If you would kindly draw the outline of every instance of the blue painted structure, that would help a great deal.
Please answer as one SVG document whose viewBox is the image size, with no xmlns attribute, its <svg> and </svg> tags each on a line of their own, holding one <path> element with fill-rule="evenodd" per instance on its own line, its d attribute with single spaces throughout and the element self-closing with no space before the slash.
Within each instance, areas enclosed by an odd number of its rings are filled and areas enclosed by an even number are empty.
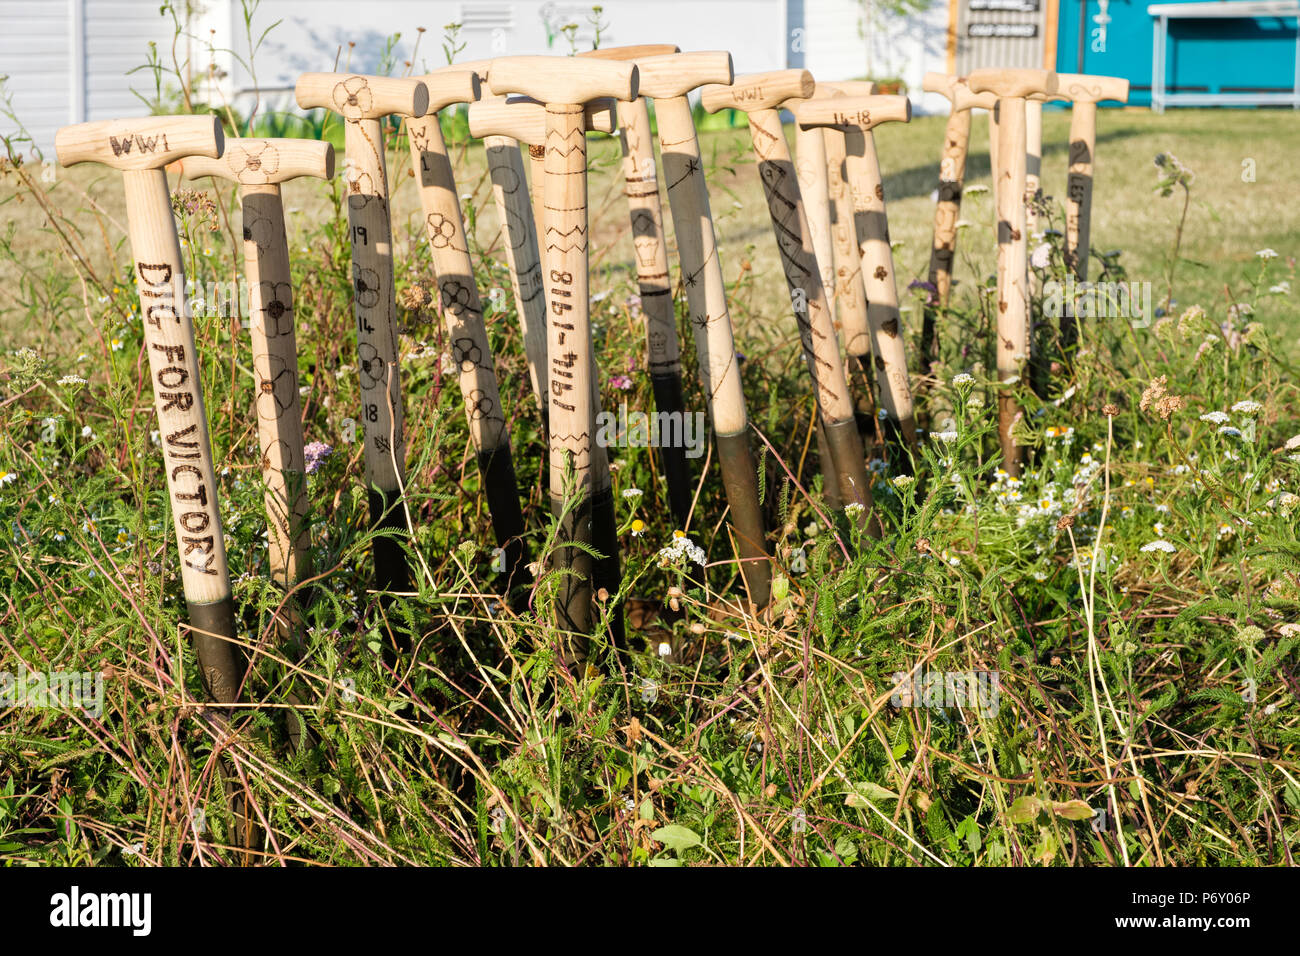
<svg viewBox="0 0 1300 956">
<path fill-rule="evenodd" d="M 1296 17 L 1268 17 L 1255 19 L 1178 19 L 1169 21 L 1166 82 L 1167 92 L 1243 93 L 1291 91 L 1296 79 Z M 1098 0 L 1059 0 L 1056 70 L 1060 72 L 1100 74 L 1124 77 L 1131 81 L 1130 105 L 1151 105 L 1154 18 L 1146 10 L 1152 2 L 1175 3 L 1180 0 L 1109 0 L 1104 50 L 1098 50 Z M 1086 18 L 1081 39 L 1080 13 Z"/>
</svg>

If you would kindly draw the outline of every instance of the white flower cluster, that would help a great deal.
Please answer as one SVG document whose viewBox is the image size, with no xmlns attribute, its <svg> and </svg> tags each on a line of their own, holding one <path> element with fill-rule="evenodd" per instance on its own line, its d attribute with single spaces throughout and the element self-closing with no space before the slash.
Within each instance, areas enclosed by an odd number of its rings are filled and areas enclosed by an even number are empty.
<svg viewBox="0 0 1300 956">
<path fill-rule="evenodd" d="M 661 564 L 675 564 L 684 558 L 702 566 L 706 564 L 706 556 L 702 549 L 687 537 L 683 535 L 674 538 L 668 546 L 659 550 L 658 557 Z"/>
<path fill-rule="evenodd" d="M 1176 547 L 1168 541 L 1161 539 L 1156 539 L 1142 546 L 1140 550 L 1143 552 L 1152 552 L 1159 551 L 1165 553 L 1172 554 L 1177 551 Z"/>
</svg>

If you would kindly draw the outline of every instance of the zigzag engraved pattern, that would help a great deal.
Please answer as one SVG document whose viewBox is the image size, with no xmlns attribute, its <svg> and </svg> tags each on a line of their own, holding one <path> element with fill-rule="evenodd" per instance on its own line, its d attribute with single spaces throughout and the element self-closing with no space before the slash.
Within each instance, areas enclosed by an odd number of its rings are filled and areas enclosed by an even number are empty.
<svg viewBox="0 0 1300 956">
<path fill-rule="evenodd" d="M 581 128 L 575 128 L 565 134 L 553 129 L 547 129 L 545 148 L 548 159 L 553 154 L 559 157 L 566 157 L 575 152 L 586 152 L 585 131 Z"/>
<path fill-rule="evenodd" d="M 560 253 L 567 253 L 575 251 L 585 251 L 587 247 L 586 227 L 576 224 L 571 230 L 562 231 L 549 226 L 546 231 L 547 239 L 547 251 L 556 251 Z"/>
</svg>

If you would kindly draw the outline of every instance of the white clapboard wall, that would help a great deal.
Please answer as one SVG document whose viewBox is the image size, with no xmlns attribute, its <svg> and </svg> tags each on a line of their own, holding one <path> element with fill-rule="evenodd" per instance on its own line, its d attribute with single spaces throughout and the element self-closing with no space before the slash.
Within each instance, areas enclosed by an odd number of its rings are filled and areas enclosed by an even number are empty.
<svg viewBox="0 0 1300 956">
<path fill-rule="evenodd" d="M 170 18 L 159 14 L 160 0 L 0 0 L 0 67 L 14 114 L 47 155 L 56 129 L 66 123 L 144 114 L 148 109 L 132 88 L 154 100 L 154 77 L 149 70 L 130 71 L 147 63 L 151 40 L 166 65 L 174 58 L 200 81 L 196 94 L 218 104 L 226 97 L 239 109 L 248 109 L 255 86 L 263 91 L 262 109 L 292 109 L 292 86 L 299 72 L 347 67 L 357 71 L 375 71 L 388 55 L 398 75 L 410 60 L 416 72 L 444 65 L 443 26 L 452 21 L 462 22 L 460 61 L 512 54 L 568 53 L 570 48 L 561 27 L 576 22 L 578 49 L 590 48 L 594 34 L 591 3 L 517 0 L 262 0 L 252 25 L 254 39 L 277 20 L 256 55 L 257 84 L 246 67 L 249 45 L 238 0 L 204 0 L 186 35 L 177 38 Z M 945 0 L 936 0 L 929 14 L 864 32 L 860 0 L 603 0 L 601 46 L 672 41 L 685 49 L 730 49 L 738 73 L 804 66 L 822 80 L 850 79 L 868 74 L 901 76 L 917 94 L 924 71 L 944 68 Z M 0 134 L 14 135 L 18 124 L 0 116 Z M 216 81 L 204 85 L 212 66 Z M 175 92 L 174 74 L 164 81 Z"/>
</svg>

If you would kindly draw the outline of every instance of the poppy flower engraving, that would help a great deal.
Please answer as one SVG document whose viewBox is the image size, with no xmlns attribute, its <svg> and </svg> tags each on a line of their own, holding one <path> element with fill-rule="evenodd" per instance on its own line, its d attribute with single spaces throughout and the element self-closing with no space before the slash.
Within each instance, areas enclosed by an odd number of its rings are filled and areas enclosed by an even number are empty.
<svg viewBox="0 0 1300 956">
<path fill-rule="evenodd" d="M 281 439 L 271 439 L 262 449 L 261 468 L 264 472 L 274 468 L 282 470 L 298 470 L 294 465 L 289 444 Z"/>
<path fill-rule="evenodd" d="M 245 241 L 250 241 L 255 243 L 259 252 L 264 254 L 269 250 L 274 239 L 274 226 L 270 219 L 262 217 L 250 220 L 246 219 L 243 226 L 243 237 Z"/>
<path fill-rule="evenodd" d="M 355 122 L 366 117 L 373 104 L 373 98 L 365 77 L 353 76 L 335 86 L 332 98 L 337 111 L 343 115 L 346 120 Z"/>
<path fill-rule="evenodd" d="M 288 366 L 281 357 L 268 355 L 261 358 L 266 367 L 259 371 L 258 398 L 257 403 L 259 417 L 270 420 L 278 419 L 293 403 L 297 393 L 297 370 Z"/>
<path fill-rule="evenodd" d="M 456 280 L 448 280 L 440 284 L 440 289 L 443 308 L 457 314 L 468 307 L 471 296 L 471 290 L 464 284 Z"/>
<path fill-rule="evenodd" d="M 493 414 L 495 406 L 494 400 L 479 389 L 473 389 L 467 397 L 466 404 L 470 419 L 476 421 L 495 417 Z"/>
<path fill-rule="evenodd" d="M 452 358 L 462 371 L 469 371 L 483 362 L 483 352 L 471 337 L 461 337 L 454 340 L 452 344 Z"/>
<path fill-rule="evenodd" d="M 293 319 L 291 301 L 291 285 L 287 282 L 260 281 L 258 285 L 258 302 L 264 333 L 268 337 L 276 337 L 293 332 Z"/>
<path fill-rule="evenodd" d="M 380 282 L 378 274 L 373 269 L 362 267 L 354 267 L 354 287 L 357 305 L 363 308 L 373 308 L 379 301 L 379 292 Z"/>
<path fill-rule="evenodd" d="M 368 342 L 363 342 L 358 345 L 359 370 L 361 383 L 364 390 L 371 390 L 383 384 L 386 378 L 384 364 L 376 348 Z"/>
<path fill-rule="evenodd" d="M 428 215 L 426 220 L 428 236 L 432 245 L 437 248 L 459 248 L 454 245 L 457 228 L 454 222 L 442 214 L 435 212 Z"/>
<path fill-rule="evenodd" d="M 226 161 L 234 176 L 240 183 L 248 185 L 268 184 L 279 169 L 280 161 L 278 150 L 271 144 L 265 142 L 252 145 L 228 145 L 226 151 Z"/>
</svg>

